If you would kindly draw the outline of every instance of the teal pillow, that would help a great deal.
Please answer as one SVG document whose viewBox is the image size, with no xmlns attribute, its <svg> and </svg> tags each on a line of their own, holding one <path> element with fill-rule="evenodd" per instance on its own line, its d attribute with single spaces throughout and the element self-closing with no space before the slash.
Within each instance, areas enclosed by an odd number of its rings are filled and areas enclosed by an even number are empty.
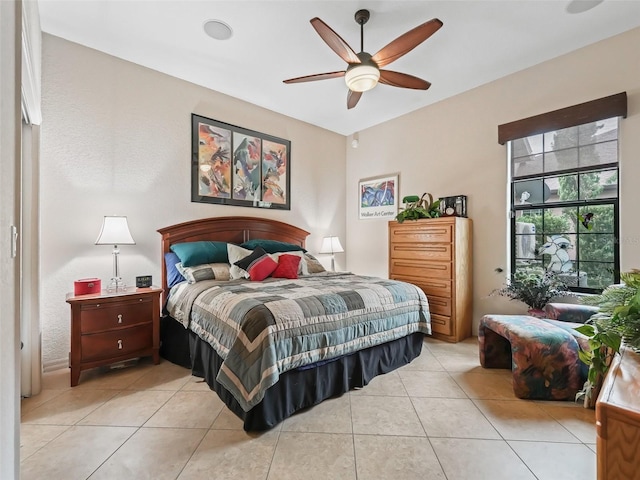
<svg viewBox="0 0 640 480">
<path fill-rule="evenodd" d="M 183 267 L 190 267 L 204 264 L 217 263 L 228 263 L 227 242 L 207 241 L 199 241 L 195 242 L 176 243 L 169 248 L 178 256 Z"/>
<path fill-rule="evenodd" d="M 246 249 L 253 250 L 259 247 L 263 249 L 268 253 L 272 254 L 272 253 L 296 251 L 306 252 L 306 250 L 301 246 L 280 241 L 264 239 L 254 239 L 243 243 L 240 246 Z"/>
</svg>

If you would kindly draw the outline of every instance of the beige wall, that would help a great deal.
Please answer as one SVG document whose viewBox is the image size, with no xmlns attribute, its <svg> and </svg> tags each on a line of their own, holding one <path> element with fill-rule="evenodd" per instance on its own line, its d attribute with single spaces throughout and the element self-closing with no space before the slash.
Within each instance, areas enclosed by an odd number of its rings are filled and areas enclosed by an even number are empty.
<svg viewBox="0 0 640 480">
<path fill-rule="evenodd" d="M 504 275 L 494 274 L 494 268 L 507 266 L 507 178 L 506 147 L 497 143 L 497 125 L 624 91 L 628 93 L 628 118 L 621 122 L 621 265 L 623 270 L 640 266 L 640 226 L 635 209 L 640 199 L 637 182 L 640 177 L 640 62 L 640 29 L 636 29 L 517 73 L 359 133 L 359 148 L 347 150 L 347 238 L 348 268 L 353 271 L 382 276 L 387 276 L 387 221 L 358 220 L 358 180 L 366 176 L 400 172 L 400 199 L 406 195 L 430 192 L 436 197 L 463 194 L 468 196 L 468 215 L 474 220 L 474 332 L 481 314 L 523 311 L 523 306 L 487 295 L 504 282 Z"/>
<path fill-rule="evenodd" d="M 474 221 L 474 331 L 482 313 L 521 311 L 521 306 L 486 296 L 505 279 L 493 269 L 507 266 L 507 204 L 506 147 L 497 144 L 497 125 L 626 90 L 629 97 L 629 116 L 621 125 L 621 252 L 623 269 L 635 268 L 640 250 L 640 227 L 632 211 L 639 198 L 633 180 L 640 177 L 640 164 L 635 158 L 640 150 L 640 61 L 635 49 L 640 42 L 640 28 L 626 33 L 515 74 L 359 133 L 359 149 L 346 148 L 346 138 L 218 93 L 51 36 L 44 35 L 41 199 L 42 231 L 42 309 L 44 366 L 65 363 L 69 345 L 69 313 L 63 298 L 78 277 L 97 276 L 107 282 L 111 275 L 110 247 L 93 246 L 104 214 L 127 214 L 137 246 L 122 247 L 121 266 L 125 280 L 131 283 L 135 275 L 152 274 L 159 281 L 159 237 L 155 229 L 194 218 L 223 215 L 260 215 L 291 223 L 311 231 L 309 249 L 317 252 L 322 236 L 329 233 L 341 235 L 347 254 L 336 256 L 337 267 L 365 274 L 387 276 L 387 221 L 357 219 L 358 179 L 384 174 L 400 172 L 400 196 L 430 192 L 435 196 L 468 195 L 468 214 Z M 191 112 L 292 140 L 292 211 L 284 212 L 190 203 L 189 149 Z"/>
<path fill-rule="evenodd" d="M 64 295 L 73 289 L 73 280 L 85 277 L 98 277 L 107 284 L 112 272 L 111 246 L 94 246 L 104 215 L 127 215 L 136 246 L 121 246 L 120 265 L 124 281 L 133 285 L 135 275 L 152 274 L 156 285 L 160 282 L 160 238 L 158 228 L 193 219 L 216 216 L 239 215 L 268 217 L 296 225 L 311 232 L 307 245 L 310 251 L 317 252 L 324 234 L 333 233 L 345 238 L 345 193 L 344 189 L 345 145 L 344 137 L 239 100 L 49 35 L 43 35 L 43 109 L 40 194 L 41 224 L 41 319 L 43 334 L 43 361 L 45 368 L 66 365 L 69 348 L 69 311 Z M 191 112 L 200 115 L 291 140 L 292 161 L 291 168 L 291 212 L 190 203 Z M 336 256 L 337 265 L 344 265 L 344 256 Z"/>
</svg>

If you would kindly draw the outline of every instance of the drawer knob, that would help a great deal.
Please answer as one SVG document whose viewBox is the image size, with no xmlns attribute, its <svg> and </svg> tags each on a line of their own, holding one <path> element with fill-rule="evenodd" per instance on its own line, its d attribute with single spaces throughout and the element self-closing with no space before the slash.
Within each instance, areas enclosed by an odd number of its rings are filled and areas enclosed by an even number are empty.
<svg viewBox="0 0 640 480">
<path fill-rule="evenodd" d="M 118 320 L 118 323 L 121 324 L 122 322 L 122 314 L 118 314 L 117 316 Z"/>
<path fill-rule="evenodd" d="M 98 308 L 102 305 L 98 304 L 97 303 L 96 308 Z"/>
<path fill-rule="evenodd" d="M 122 349 L 123 348 L 123 344 L 122 340 L 118 340 L 117 343 L 118 341 L 118 349 Z"/>
<path fill-rule="evenodd" d="M 144 300 L 141 298 L 140 297 L 139 302 L 142 302 Z"/>
</svg>

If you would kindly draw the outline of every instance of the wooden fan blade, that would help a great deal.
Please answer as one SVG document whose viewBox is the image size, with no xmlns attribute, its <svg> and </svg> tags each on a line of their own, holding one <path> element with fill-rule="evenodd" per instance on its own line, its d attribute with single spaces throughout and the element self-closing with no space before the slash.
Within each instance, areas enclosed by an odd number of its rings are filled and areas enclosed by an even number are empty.
<svg viewBox="0 0 640 480">
<path fill-rule="evenodd" d="M 380 74 L 379 83 L 381 83 L 397 87 L 426 90 L 431 86 L 431 83 L 417 77 L 410 75 L 398 72 L 386 70 L 380 70 Z"/>
<path fill-rule="evenodd" d="M 420 25 L 400 36 L 384 47 L 373 56 L 372 60 L 380 67 L 387 65 L 396 60 L 410 51 L 427 39 L 444 25 L 439 19 L 432 19 Z"/>
<path fill-rule="evenodd" d="M 294 83 L 298 83 L 312 81 L 342 77 L 345 75 L 345 71 L 338 71 L 326 73 L 316 74 L 293 78 L 282 81 L 287 84 Z"/>
<path fill-rule="evenodd" d="M 350 109 L 354 108 L 357 104 L 361 97 L 363 93 L 364 92 L 357 92 L 349 90 L 347 100 L 347 108 Z"/>
<path fill-rule="evenodd" d="M 314 28 L 329 47 L 341 57 L 346 62 L 352 64 L 362 63 L 351 47 L 334 31 L 319 18 L 315 17 L 310 22 Z"/>
</svg>

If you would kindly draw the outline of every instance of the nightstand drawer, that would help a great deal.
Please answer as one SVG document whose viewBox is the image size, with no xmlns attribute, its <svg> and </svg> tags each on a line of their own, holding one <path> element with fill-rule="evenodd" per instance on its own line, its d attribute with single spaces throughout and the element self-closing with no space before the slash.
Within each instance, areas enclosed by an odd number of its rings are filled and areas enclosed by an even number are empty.
<svg viewBox="0 0 640 480">
<path fill-rule="evenodd" d="M 441 334 L 446 335 L 452 335 L 452 326 L 451 317 L 431 313 L 431 322 L 432 332 Z"/>
<path fill-rule="evenodd" d="M 153 312 L 153 303 L 151 298 L 147 297 L 121 302 L 99 302 L 83 305 L 81 308 L 81 334 L 104 331 L 115 328 L 131 326 L 136 324 L 150 322 Z"/>
<path fill-rule="evenodd" d="M 82 361 L 100 360 L 99 359 L 116 357 L 141 350 L 150 350 L 153 345 L 153 325 L 149 322 L 148 324 L 101 333 L 96 334 L 82 335 L 81 341 Z"/>
<path fill-rule="evenodd" d="M 391 259 L 425 260 L 450 261 L 452 260 L 452 248 L 451 244 L 444 243 L 440 244 L 436 243 L 409 243 L 403 244 L 397 243 L 390 246 L 390 253 Z"/>
</svg>

